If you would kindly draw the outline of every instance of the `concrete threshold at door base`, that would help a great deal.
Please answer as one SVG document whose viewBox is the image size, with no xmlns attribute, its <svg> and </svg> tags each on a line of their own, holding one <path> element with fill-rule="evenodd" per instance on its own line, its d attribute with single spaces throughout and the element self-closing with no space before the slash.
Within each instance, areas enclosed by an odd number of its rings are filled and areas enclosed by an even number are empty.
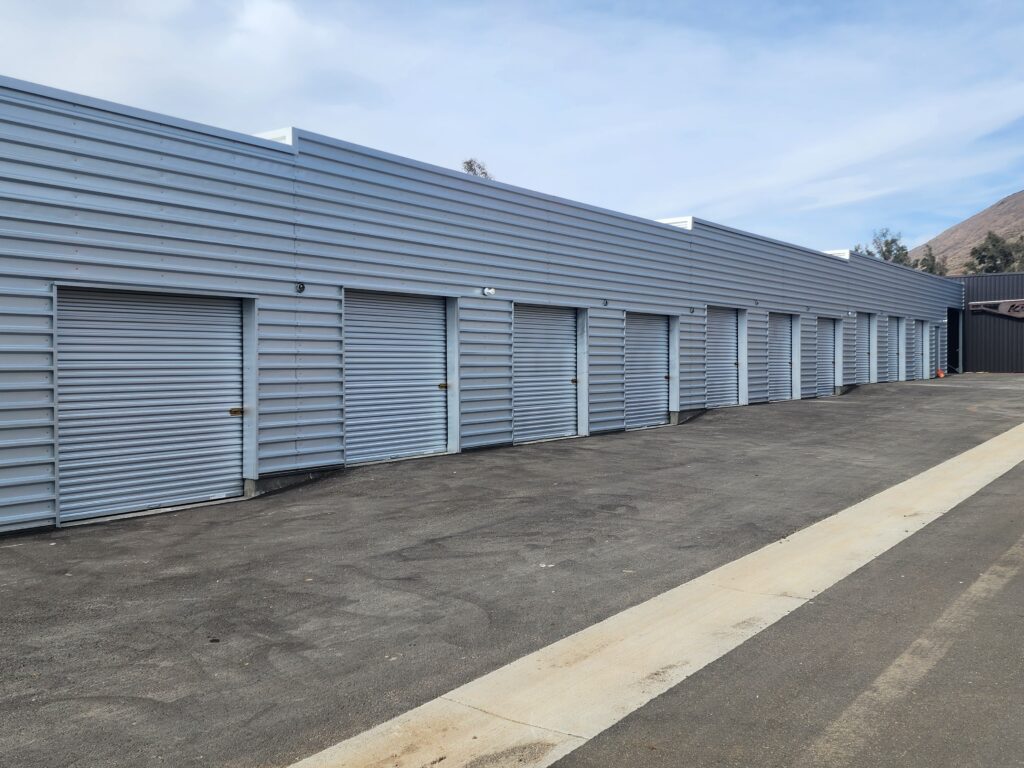
<svg viewBox="0 0 1024 768">
<path fill-rule="evenodd" d="M 292 768 L 417 768 L 424 766 L 547 766 L 758 633 L 965 500 L 1024 460 L 1024 424 L 1019 426 L 880 493 L 774 543 L 528 655 L 376 727 L 294 764 Z"/>
</svg>

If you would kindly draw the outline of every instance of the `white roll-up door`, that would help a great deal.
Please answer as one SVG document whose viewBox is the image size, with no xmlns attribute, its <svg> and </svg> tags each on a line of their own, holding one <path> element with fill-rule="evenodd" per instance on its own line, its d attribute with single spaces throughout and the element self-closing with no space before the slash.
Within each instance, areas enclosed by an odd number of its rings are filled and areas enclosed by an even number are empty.
<svg viewBox="0 0 1024 768">
<path fill-rule="evenodd" d="M 888 377 L 889 381 L 899 381 L 900 329 L 900 323 L 899 318 L 890 316 L 888 330 Z"/>
<path fill-rule="evenodd" d="M 835 391 L 835 364 L 836 320 L 829 318 L 818 318 L 817 325 L 818 330 L 817 339 L 817 370 L 816 374 L 817 386 L 816 393 L 818 397 L 832 396 Z"/>
<path fill-rule="evenodd" d="M 232 299 L 60 288 L 57 305 L 58 361 L 59 500 L 61 520 L 66 521 L 219 499 L 242 495 L 243 405 L 242 323 L 240 302 Z"/>
<path fill-rule="evenodd" d="M 706 352 L 707 358 L 707 407 L 712 408 L 737 405 L 739 401 L 738 320 L 737 310 L 712 307 L 708 307 Z"/>
<path fill-rule="evenodd" d="M 577 418 L 577 327 L 576 309 L 516 304 L 514 310 L 513 333 L 513 441 L 518 443 L 576 435 L 578 431 Z"/>
<path fill-rule="evenodd" d="M 793 377 L 792 360 L 792 339 L 793 333 L 792 316 L 787 314 L 769 313 L 769 400 L 774 401 L 786 400 L 792 398 L 792 381 Z"/>
<path fill-rule="evenodd" d="M 860 384 L 867 384 L 870 380 L 870 315 L 866 313 L 858 313 L 856 320 L 856 376 L 855 383 Z"/>
<path fill-rule="evenodd" d="M 667 317 L 658 315 L 626 313 L 625 320 L 625 422 L 628 429 L 664 424 L 668 422 L 669 395 L 669 329 Z"/>
<path fill-rule="evenodd" d="M 928 374 L 929 378 L 936 376 L 938 370 L 945 365 L 940 363 L 940 346 L 939 342 L 940 330 L 938 326 L 930 325 L 930 368 Z"/>
<path fill-rule="evenodd" d="M 347 291 L 345 295 L 344 331 L 345 349 L 344 431 L 346 464 L 351 464 L 443 452 L 447 449 L 446 312 L 444 298 L 356 291 Z"/>
</svg>

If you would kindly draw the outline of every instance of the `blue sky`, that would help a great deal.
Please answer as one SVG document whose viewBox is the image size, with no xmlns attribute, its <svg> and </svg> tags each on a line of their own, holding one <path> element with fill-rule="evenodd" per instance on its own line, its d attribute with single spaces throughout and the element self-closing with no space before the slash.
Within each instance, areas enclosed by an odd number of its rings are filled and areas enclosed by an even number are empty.
<svg viewBox="0 0 1024 768">
<path fill-rule="evenodd" d="M 1024 3 L 983 0 L 968 2 L 625 2 L 304 2 L 300 0 L 204 0 L 0 2 L 4 28 L 0 73 L 249 133 L 292 125 L 450 167 L 474 155 L 503 181 L 647 217 L 693 215 L 821 249 L 851 247 L 882 225 L 901 231 L 912 246 L 1024 185 Z"/>
</svg>

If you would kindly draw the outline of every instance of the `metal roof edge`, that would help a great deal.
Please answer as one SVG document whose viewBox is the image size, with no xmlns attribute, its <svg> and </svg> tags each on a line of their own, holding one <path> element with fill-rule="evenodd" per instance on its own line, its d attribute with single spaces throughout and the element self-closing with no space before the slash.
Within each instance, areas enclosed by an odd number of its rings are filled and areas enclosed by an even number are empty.
<svg viewBox="0 0 1024 768">
<path fill-rule="evenodd" d="M 259 136 L 220 128 L 197 122 L 175 117 L 77 93 L 0 75 L 0 87 L 68 103 L 77 106 L 98 110 L 112 115 L 130 118 L 179 129 L 271 150 L 292 154 L 296 151 L 291 145 Z"/>
</svg>

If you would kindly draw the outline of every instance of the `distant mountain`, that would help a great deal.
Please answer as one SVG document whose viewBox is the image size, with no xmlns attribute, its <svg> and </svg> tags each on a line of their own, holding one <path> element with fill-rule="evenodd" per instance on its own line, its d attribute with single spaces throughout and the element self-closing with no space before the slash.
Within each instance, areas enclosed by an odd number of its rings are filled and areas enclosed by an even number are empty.
<svg viewBox="0 0 1024 768">
<path fill-rule="evenodd" d="M 911 251 L 911 258 L 918 259 L 923 256 L 925 245 L 931 245 L 935 256 L 939 259 L 946 257 L 950 274 L 963 274 L 965 265 L 970 258 L 970 250 L 984 239 L 989 230 L 1009 240 L 1024 235 L 1024 190 L 1007 197 L 993 205 L 944 231 L 927 243 L 917 247 Z"/>
</svg>

